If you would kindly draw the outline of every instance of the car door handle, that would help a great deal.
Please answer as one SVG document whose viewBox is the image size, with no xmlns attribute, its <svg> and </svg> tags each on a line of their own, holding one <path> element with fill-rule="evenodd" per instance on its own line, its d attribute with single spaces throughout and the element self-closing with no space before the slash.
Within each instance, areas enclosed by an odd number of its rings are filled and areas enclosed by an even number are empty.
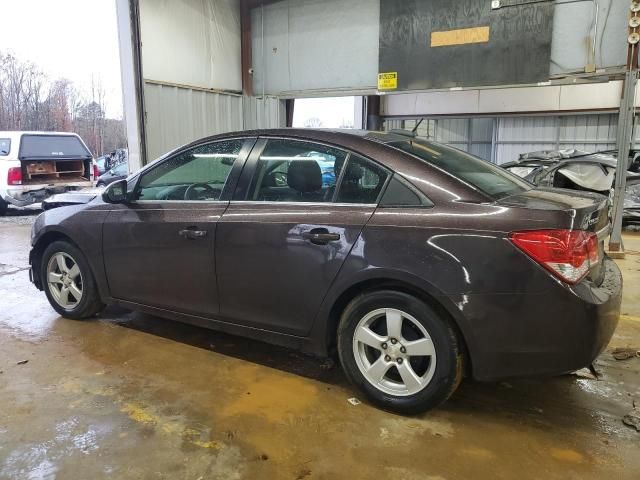
<svg viewBox="0 0 640 480">
<path fill-rule="evenodd" d="M 330 233 L 327 229 L 321 228 L 313 229 L 310 231 L 302 233 L 302 238 L 309 241 L 314 244 L 320 245 L 324 245 L 330 242 L 340 240 L 340 235 L 336 233 Z"/>
<path fill-rule="evenodd" d="M 197 230 L 196 227 L 188 227 L 190 228 L 183 229 L 178 232 L 180 236 L 184 238 L 193 240 L 202 238 L 206 237 L 208 232 L 205 230 Z"/>
</svg>

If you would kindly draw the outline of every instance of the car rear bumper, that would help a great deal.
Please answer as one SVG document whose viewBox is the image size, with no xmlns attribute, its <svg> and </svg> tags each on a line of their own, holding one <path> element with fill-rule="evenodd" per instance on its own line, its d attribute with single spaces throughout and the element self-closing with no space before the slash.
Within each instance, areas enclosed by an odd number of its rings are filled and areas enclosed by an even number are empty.
<svg viewBox="0 0 640 480">
<path fill-rule="evenodd" d="M 577 370 L 590 365 L 608 344 L 618 323 L 622 296 L 622 275 L 614 261 L 605 256 L 603 267 L 605 271 L 604 281 L 598 286 L 587 280 L 573 287 L 568 287 L 559 283 L 543 294 L 467 295 L 464 313 L 469 321 L 474 348 L 471 352 L 472 374 L 477 380 L 490 381 L 512 377 L 561 374 Z"/>
<path fill-rule="evenodd" d="M 92 182 L 87 181 L 85 182 L 75 182 L 63 185 L 41 186 L 42 185 L 34 186 L 13 187 L 8 190 L 3 199 L 8 203 L 18 207 L 24 207 L 32 204 L 41 202 L 52 195 L 74 191 L 94 186 Z"/>
</svg>

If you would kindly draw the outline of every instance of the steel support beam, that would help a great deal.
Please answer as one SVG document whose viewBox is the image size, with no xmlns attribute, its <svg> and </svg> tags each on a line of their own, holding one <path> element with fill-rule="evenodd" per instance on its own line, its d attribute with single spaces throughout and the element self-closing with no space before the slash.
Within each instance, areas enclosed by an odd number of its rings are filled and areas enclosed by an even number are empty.
<svg viewBox="0 0 640 480">
<path fill-rule="evenodd" d="M 612 230 L 609 242 L 609 250 L 613 252 L 618 252 L 623 250 L 622 237 L 622 222 L 626 184 L 627 170 L 629 166 L 629 152 L 632 139 L 635 92 L 638 74 L 638 69 L 631 69 L 625 73 L 622 96 L 620 105 L 617 132 L 617 162 L 613 200 L 612 223 Z"/>
<path fill-rule="evenodd" d="M 380 97 L 376 95 L 366 96 L 366 130 L 373 130 L 377 131 L 382 129 L 382 119 L 380 115 L 381 111 L 381 104 Z"/>
</svg>

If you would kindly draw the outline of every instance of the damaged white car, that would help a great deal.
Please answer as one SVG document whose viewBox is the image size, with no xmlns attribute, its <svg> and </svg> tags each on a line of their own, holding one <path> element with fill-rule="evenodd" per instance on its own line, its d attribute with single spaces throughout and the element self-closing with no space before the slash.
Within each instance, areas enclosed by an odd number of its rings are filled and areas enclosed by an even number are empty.
<svg viewBox="0 0 640 480">
<path fill-rule="evenodd" d="M 595 192 L 611 197 L 613 191 L 617 161 L 616 157 L 604 152 L 590 153 L 573 149 L 555 150 L 540 151 L 521 154 L 517 161 L 501 164 L 502 167 L 538 186 L 543 186 Z M 624 202 L 624 213 L 623 220 L 627 222 L 640 221 L 640 173 L 628 170 L 627 175 L 627 185 Z M 635 169 L 635 161 L 630 168 Z"/>
</svg>

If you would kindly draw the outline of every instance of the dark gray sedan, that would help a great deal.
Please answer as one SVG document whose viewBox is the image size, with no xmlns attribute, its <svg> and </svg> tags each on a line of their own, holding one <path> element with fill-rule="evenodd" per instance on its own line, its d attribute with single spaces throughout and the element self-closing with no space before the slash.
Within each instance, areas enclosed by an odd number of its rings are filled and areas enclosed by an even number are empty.
<svg viewBox="0 0 640 480">
<path fill-rule="evenodd" d="M 499 167 L 450 147 L 414 138 L 411 134 L 282 129 L 244 132 L 206 138 L 173 151 L 125 180 L 115 182 L 100 196 L 79 196 L 78 204 L 47 210 L 34 224 L 30 258 L 32 279 L 62 316 L 77 319 L 94 317 L 110 302 L 180 321 L 297 348 L 319 355 L 338 355 L 347 377 L 375 404 L 407 414 L 438 406 L 454 392 L 464 374 L 479 380 L 569 372 L 589 365 L 609 342 L 618 321 L 622 284 L 619 268 L 604 254 L 603 241 L 608 232 L 607 199 L 597 194 L 536 187 Z M 333 171 L 334 180 L 323 179 L 323 169 Z"/>
<path fill-rule="evenodd" d="M 128 163 L 120 163 L 104 173 L 98 177 L 96 186 L 100 187 L 102 186 L 106 186 L 116 181 L 121 180 L 127 177 L 129 173 L 128 167 Z"/>
</svg>

